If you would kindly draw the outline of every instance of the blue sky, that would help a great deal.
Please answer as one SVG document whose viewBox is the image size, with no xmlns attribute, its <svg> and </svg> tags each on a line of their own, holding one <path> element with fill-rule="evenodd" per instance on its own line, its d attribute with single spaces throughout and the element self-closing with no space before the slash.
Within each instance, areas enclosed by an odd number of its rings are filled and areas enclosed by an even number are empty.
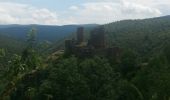
<svg viewBox="0 0 170 100">
<path fill-rule="evenodd" d="M 139 19 L 155 17 L 161 16 L 168 15 L 170 14 L 170 1 L 168 0 L 0 0 L 0 24 L 42 24 L 55 25 L 76 24 L 87 24 L 92 23 L 103 24 L 115 21 L 123 20 L 128 19 Z"/>
<path fill-rule="evenodd" d="M 86 0 L 13 0 L 13 2 L 21 3 L 26 4 L 27 4 L 41 8 L 45 7 L 50 9 L 53 10 L 66 10 L 69 6 L 81 4 L 86 2 L 84 1 L 88 1 Z"/>
</svg>

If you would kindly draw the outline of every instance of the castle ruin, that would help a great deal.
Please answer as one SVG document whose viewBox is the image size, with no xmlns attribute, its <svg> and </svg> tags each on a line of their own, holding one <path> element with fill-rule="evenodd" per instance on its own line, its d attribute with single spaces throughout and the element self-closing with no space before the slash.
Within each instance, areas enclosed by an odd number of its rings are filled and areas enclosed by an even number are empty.
<svg viewBox="0 0 170 100">
<path fill-rule="evenodd" d="M 120 49 L 117 47 L 108 47 L 106 43 L 106 38 L 105 33 L 104 26 L 99 26 L 101 27 L 98 27 L 92 30 L 90 34 L 90 39 L 86 42 L 85 43 L 84 34 L 84 29 L 83 27 L 79 27 L 77 30 L 77 35 L 76 33 L 77 37 L 75 41 L 75 39 L 69 40 L 65 40 L 65 54 L 68 55 L 74 55 L 80 57 L 90 57 L 95 55 L 111 57 L 117 58 L 120 57 Z"/>
</svg>

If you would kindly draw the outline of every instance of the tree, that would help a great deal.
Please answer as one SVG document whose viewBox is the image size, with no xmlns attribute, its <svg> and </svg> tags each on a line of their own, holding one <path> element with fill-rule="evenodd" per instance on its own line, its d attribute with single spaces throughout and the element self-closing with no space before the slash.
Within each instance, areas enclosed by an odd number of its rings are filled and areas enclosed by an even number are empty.
<svg viewBox="0 0 170 100">
<path fill-rule="evenodd" d="M 34 70 L 38 69 L 40 67 L 41 63 L 41 59 L 38 55 L 38 54 L 35 49 L 36 44 L 35 40 L 35 36 L 36 32 L 35 29 L 33 29 L 28 33 L 27 46 L 23 51 L 21 56 L 20 56 L 16 54 L 13 54 L 15 55 L 11 58 L 12 59 L 8 61 L 8 66 L 7 66 L 5 71 L 4 74 L 5 77 L 8 81 L 5 87 L 3 92 L 1 93 L 0 98 L 2 100 L 6 97 L 10 96 L 11 92 L 13 92 L 16 88 L 17 84 L 20 82 L 23 77 Z M 4 50 L 1 50 L 1 55 L 5 54 L 2 51 Z"/>
<path fill-rule="evenodd" d="M 138 68 L 137 65 L 137 54 L 131 50 L 126 50 L 128 51 L 124 51 L 121 58 L 121 63 L 118 69 L 119 69 L 120 72 L 124 78 L 131 79 L 134 75 Z"/>
<path fill-rule="evenodd" d="M 49 96 L 54 100 L 56 99 L 61 100 L 88 100 L 110 100 L 115 98 L 115 87 L 117 82 L 115 81 L 118 79 L 119 75 L 114 72 L 114 68 L 110 65 L 106 59 L 98 57 L 93 57 L 95 58 L 81 60 L 77 58 L 73 57 L 65 59 L 59 61 L 59 63 L 54 65 L 50 70 L 50 74 L 48 78 L 41 86 L 41 91 L 40 96 L 42 100 L 49 97 Z"/>
<path fill-rule="evenodd" d="M 36 50 L 36 30 L 35 29 L 31 29 L 27 36 L 27 47 L 23 50 L 22 54 L 22 58 L 21 58 L 23 63 L 24 63 L 28 66 L 28 70 L 35 69 L 40 66 L 41 66 L 41 57 L 39 56 L 37 51 Z"/>
</svg>

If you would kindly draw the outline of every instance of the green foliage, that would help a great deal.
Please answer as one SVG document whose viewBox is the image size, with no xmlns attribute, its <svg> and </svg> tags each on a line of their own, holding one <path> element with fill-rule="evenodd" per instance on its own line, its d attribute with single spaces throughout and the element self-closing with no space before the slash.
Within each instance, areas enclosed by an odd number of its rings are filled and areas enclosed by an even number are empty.
<svg viewBox="0 0 170 100">
<path fill-rule="evenodd" d="M 3 49 L 0 48 L 0 68 L 4 66 L 5 59 L 4 61 L 4 59 L 6 55 L 6 53 L 5 49 L 1 48 Z"/>
<path fill-rule="evenodd" d="M 144 67 L 139 71 L 138 72 L 136 76 L 134 77 L 133 81 L 136 86 L 140 89 L 146 100 L 169 100 L 170 96 L 170 78 L 169 80 L 170 74 L 169 75 L 170 70 L 170 66 L 169 59 L 168 60 L 167 56 L 169 53 L 167 55 L 167 52 L 164 52 L 160 55 L 158 55 L 154 57 L 149 61 L 148 65 Z M 169 49 L 164 50 L 167 51 L 169 51 Z"/>
<path fill-rule="evenodd" d="M 8 60 L 8 64 L 7 62 L 5 66 L 3 66 L 3 73 L 1 73 L 0 74 L 2 74 L 3 78 L 1 81 L 2 81 L 6 82 L 5 86 L 1 87 L 3 88 L 3 91 L 0 91 L 0 99 L 3 99 L 7 97 L 16 89 L 16 85 L 21 81 L 23 77 L 34 70 L 35 70 L 41 67 L 41 58 L 38 54 L 35 49 L 36 43 L 35 38 L 35 34 L 36 34 L 35 30 L 31 30 L 30 33 L 28 33 L 27 47 L 24 49 L 21 56 L 16 54 L 14 54 L 14 56 L 9 59 Z M 34 93 L 33 89 L 29 89 L 26 94 L 32 96 L 33 92 Z M 2 49 L 0 52 L 0 53 L 3 57 L 5 54 L 4 50 Z"/>
<path fill-rule="evenodd" d="M 158 54 L 161 50 L 162 51 L 166 44 L 170 42 L 170 32 L 169 28 L 170 24 L 170 16 L 164 16 L 166 17 L 155 18 L 140 20 L 130 20 L 120 21 L 108 24 L 105 25 L 105 29 L 107 34 L 107 41 L 108 41 L 110 45 L 116 45 L 122 47 L 126 49 L 131 49 L 138 53 L 141 56 L 139 57 L 144 57 L 148 58 L 150 56 L 154 54 Z"/>
<path fill-rule="evenodd" d="M 35 69 L 39 66 L 41 66 L 41 57 L 39 57 L 37 52 L 36 49 L 36 30 L 35 29 L 31 29 L 27 36 L 28 36 L 27 39 L 27 47 L 23 50 L 22 54 L 22 58 L 21 58 L 24 63 L 30 68 L 28 69 Z"/>
<path fill-rule="evenodd" d="M 138 68 L 138 65 L 136 64 L 140 63 L 138 61 L 137 54 L 131 50 L 126 50 L 128 51 L 124 51 L 121 58 L 121 63 L 118 69 L 122 75 L 124 77 L 128 79 L 132 77 L 133 77 L 136 72 Z"/>
<path fill-rule="evenodd" d="M 0 48 L 2 48 L 6 51 L 8 51 L 8 53 L 13 54 L 15 53 L 20 54 L 22 50 L 24 47 L 25 42 L 20 40 L 18 40 L 14 38 L 4 35 L 1 35 L 0 33 Z"/>
<path fill-rule="evenodd" d="M 5 55 L 5 50 L 4 49 L 0 49 L 0 58 L 4 57 L 6 54 Z"/>
<path fill-rule="evenodd" d="M 143 95 L 139 89 L 138 90 L 138 86 L 137 88 L 133 83 L 131 83 L 125 80 L 123 80 L 119 81 L 118 85 L 119 84 L 117 88 L 118 88 L 116 92 L 117 92 L 117 98 L 114 100 L 145 100 L 143 97 Z"/>
<path fill-rule="evenodd" d="M 36 29 L 32 28 L 28 34 L 27 35 L 27 46 L 28 44 L 27 48 L 31 48 L 31 49 L 35 46 L 36 40 L 36 32 L 37 34 Z"/>
<path fill-rule="evenodd" d="M 17 55 L 15 55 L 13 56 L 11 61 L 9 61 L 9 63 L 6 74 L 8 74 L 7 77 L 10 81 L 10 79 L 21 77 L 19 76 L 21 75 L 25 72 L 27 65 L 22 62 L 21 60 L 21 56 Z"/>
<path fill-rule="evenodd" d="M 110 65 L 106 59 L 98 57 L 93 57 L 95 58 L 89 59 L 81 60 L 75 57 L 70 57 L 72 58 L 63 59 L 54 64 L 53 66 L 48 68 L 49 72 L 49 75 L 47 79 L 45 79 L 38 89 L 39 91 L 33 99 L 38 98 L 36 99 L 46 100 L 50 99 L 51 100 L 57 100 L 55 99 L 62 100 L 90 100 L 107 100 L 114 99 L 116 95 L 115 89 L 117 81 L 120 75 L 114 72 L 114 68 Z M 26 97 L 17 96 L 16 98 L 17 100 L 21 100 L 25 98 Z"/>
<path fill-rule="evenodd" d="M 170 23 L 169 16 L 166 17 L 142 20 L 136 20 L 132 21 L 130 20 L 107 24 L 105 27 L 108 37 L 107 39 L 110 45 L 116 44 L 115 45 L 122 47 L 122 53 L 120 58 L 120 62 L 115 63 L 114 59 L 109 59 L 113 57 L 104 58 L 102 57 L 97 57 L 85 58 L 81 59 L 76 57 L 71 57 L 67 58 L 65 57 L 61 57 L 55 61 L 45 62 L 42 63 L 42 57 L 38 55 L 44 55 L 40 49 L 41 47 L 47 50 L 49 42 L 45 42 L 45 44 L 37 45 L 37 42 L 35 38 L 36 32 L 34 29 L 29 32 L 27 40 L 27 47 L 23 50 L 22 55 L 15 55 L 11 57 L 6 57 L 8 53 L 6 48 L 0 50 L 0 68 L 1 66 L 0 79 L 0 98 L 5 97 L 11 100 L 169 100 L 170 98 L 170 49 L 169 40 L 170 34 L 169 27 Z M 45 65 L 47 67 L 40 68 Z"/>
</svg>

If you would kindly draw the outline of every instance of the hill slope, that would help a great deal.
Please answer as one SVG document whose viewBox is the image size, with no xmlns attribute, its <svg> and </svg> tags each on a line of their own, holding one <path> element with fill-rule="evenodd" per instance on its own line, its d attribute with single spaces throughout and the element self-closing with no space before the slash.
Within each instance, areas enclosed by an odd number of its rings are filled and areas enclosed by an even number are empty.
<svg viewBox="0 0 170 100">
<path fill-rule="evenodd" d="M 11 37 L 3 35 L 0 34 L 0 48 L 4 48 L 6 50 L 10 53 L 14 54 L 17 53 L 21 53 L 21 52 L 24 47 L 25 42 L 24 44 L 24 42 Z"/>
<path fill-rule="evenodd" d="M 133 50 L 135 51 L 141 55 L 149 55 L 158 52 L 164 48 L 170 41 L 170 16 L 165 16 L 163 17 L 153 18 L 141 20 L 127 20 L 106 24 L 105 27 L 107 34 L 107 42 L 111 45 L 116 45 L 124 48 L 128 48 Z"/>
</svg>

